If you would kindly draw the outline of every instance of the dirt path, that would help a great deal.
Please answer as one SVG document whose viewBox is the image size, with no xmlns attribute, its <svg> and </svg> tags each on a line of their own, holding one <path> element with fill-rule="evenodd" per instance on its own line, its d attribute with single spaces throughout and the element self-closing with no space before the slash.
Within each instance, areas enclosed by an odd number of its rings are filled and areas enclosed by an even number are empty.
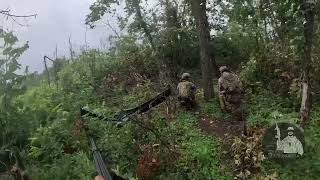
<svg viewBox="0 0 320 180">
<path fill-rule="evenodd" d="M 236 167 L 234 163 L 232 148 L 233 141 L 235 137 L 239 137 L 242 135 L 243 131 L 243 124 L 241 121 L 233 120 L 232 118 L 220 119 L 215 118 L 203 115 L 205 116 L 199 116 L 199 124 L 200 128 L 203 132 L 216 137 L 219 139 L 222 145 L 222 162 L 221 166 L 223 169 L 225 168 L 232 172 L 236 172 Z"/>
<path fill-rule="evenodd" d="M 225 145 L 225 143 L 229 144 L 231 140 L 235 137 L 237 137 L 241 136 L 243 129 L 243 123 L 240 121 L 229 119 L 220 119 L 214 118 L 207 116 L 201 116 L 199 119 L 199 124 L 202 131 L 206 133 L 217 137 L 223 141 Z"/>
<path fill-rule="evenodd" d="M 200 128 L 203 132 L 218 138 L 222 145 L 222 150 L 221 155 L 222 159 L 221 166 L 222 169 L 227 169 L 231 172 L 233 172 L 234 177 L 238 179 L 242 179 L 244 178 L 239 178 L 240 172 L 244 172 L 248 171 L 252 174 L 247 176 L 245 179 L 250 179 L 250 177 L 258 176 L 261 167 L 254 165 L 258 162 L 253 158 L 258 158 L 261 151 L 259 148 L 260 141 L 265 131 L 265 128 L 257 127 L 249 129 L 248 136 L 242 136 L 243 132 L 243 122 L 241 121 L 233 120 L 232 118 L 220 119 L 215 118 L 203 115 L 204 116 L 199 116 L 199 124 Z M 234 140 L 235 137 L 239 137 L 246 143 L 252 144 L 252 147 L 258 147 L 249 154 L 251 158 L 245 161 L 241 160 L 242 163 L 237 165 L 236 166 L 235 161 L 240 159 L 235 158 L 232 146 L 233 146 Z"/>
</svg>

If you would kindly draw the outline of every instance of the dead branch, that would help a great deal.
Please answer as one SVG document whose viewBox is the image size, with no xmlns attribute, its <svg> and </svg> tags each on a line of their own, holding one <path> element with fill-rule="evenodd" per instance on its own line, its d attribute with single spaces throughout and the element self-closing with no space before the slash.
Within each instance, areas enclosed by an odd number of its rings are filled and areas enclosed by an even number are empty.
<svg viewBox="0 0 320 180">
<path fill-rule="evenodd" d="M 0 14 L 2 14 L 9 17 L 21 18 L 25 18 L 34 17 L 36 18 L 37 14 L 24 15 L 20 15 L 12 14 L 11 15 L 10 10 L 0 10 Z"/>
<path fill-rule="evenodd" d="M 21 19 L 21 18 L 25 20 L 26 22 L 28 18 L 32 18 L 32 17 L 36 18 L 37 14 L 22 15 L 18 15 L 10 13 L 12 11 L 9 9 L 5 9 L 7 10 L 0 9 L 0 15 L 4 15 L 2 16 L 8 20 L 10 18 L 12 21 L 21 26 L 28 26 L 28 24 L 26 23 L 21 23 L 17 20 L 20 19 Z"/>
<path fill-rule="evenodd" d="M 109 22 L 108 20 L 107 22 L 103 23 L 110 28 L 119 39 L 120 37 L 119 33 L 115 30 Z"/>
</svg>

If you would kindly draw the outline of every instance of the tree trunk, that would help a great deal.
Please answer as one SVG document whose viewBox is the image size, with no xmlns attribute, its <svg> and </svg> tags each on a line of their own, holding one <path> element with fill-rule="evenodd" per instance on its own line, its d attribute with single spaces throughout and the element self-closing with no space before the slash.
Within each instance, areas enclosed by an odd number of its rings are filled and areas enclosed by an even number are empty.
<svg viewBox="0 0 320 180">
<path fill-rule="evenodd" d="M 210 48 L 209 44 L 210 38 L 209 27 L 207 18 L 206 13 L 206 0 L 191 0 L 191 4 L 193 15 L 195 18 L 198 34 L 200 49 L 201 65 L 202 77 L 204 93 L 204 99 L 207 101 L 214 97 L 213 82 L 213 66 L 215 63 L 214 58 L 213 60 L 210 56 Z"/>
<path fill-rule="evenodd" d="M 303 3 L 303 8 L 306 22 L 304 25 L 304 35 L 305 39 L 303 57 L 304 57 L 303 61 L 302 84 L 302 96 L 300 112 L 300 124 L 302 128 L 304 128 L 309 118 L 311 107 L 311 87 L 310 78 L 311 60 L 312 42 L 314 31 L 314 7 L 315 3 L 314 3 L 309 0 L 304 0 Z"/>
<path fill-rule="evenodd" d="M 147 25 L 147 24 L 143 18 L 141 11 L 140 2 L 140 0 L 134 0 L 133 3 L 136 13 L 136 18 L 138 19 L 140 26 L 144 32 L 150 43 L 151 47 L 153 50 L 154 51 L 156 50 L 153 40 L 151 33 Z"/>
<path fill-rule="evenodd" d="M 44 64 L 47 75 L 48 83 L 49 88 L 50 86 L 50 75 L 47 67 L 45 55 L 44 57 Z"/>
<path fill-rule="evenodd" d="M 166 26 L 167 30 L 170 35 L 170 37 L 168 33 L 169 38 L 167 38 L 167 44 L 171 46 L 173 49 L 172 44 L 172 42 L 176 42 L 175 43 L 179 42 L 179 35 L 177 32 L 173 32 L 181 27 L 178 20 L 178 11 L 177 7 L 174 6 L 173 3 L 168 0 L 165 0 L 163 3 L 165 6 Z M 170 53 L 168 57 L 165 57 L 166 60 L 164 61 L 168 72 L 167 76 L 169 77 L 171 84 L 175 84 L 179 79 L 177 74 L 179 70 L 178 59 L 180 58 L 177 54 L 176 49 L 174 52 Z"/>
</svg>

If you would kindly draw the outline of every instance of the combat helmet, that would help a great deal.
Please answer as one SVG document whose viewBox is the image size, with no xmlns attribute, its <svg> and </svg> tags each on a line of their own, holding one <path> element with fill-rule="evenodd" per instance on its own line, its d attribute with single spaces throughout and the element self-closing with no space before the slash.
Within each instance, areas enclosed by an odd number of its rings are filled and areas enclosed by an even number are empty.
<svg viewBox="0 0 320 180">
<path fill-rule="evenodd" d="M 181 77 L 181 80 L 187 80 L 192 76 L 188 73 L 183 73 Z"/>
<path fill-rule="evenodd" d="M 220 73 L 225 72 L 223 71 L 228 71 L 229 69 L 228 70 L 227 66 L 221 66 L 219 69 Z"/>
<path fill-rule="evenodd" d="M 294 128 L 290 126 L 290 127 L 287 128 L 288 131 L 294 131 Z"/>
</svg>

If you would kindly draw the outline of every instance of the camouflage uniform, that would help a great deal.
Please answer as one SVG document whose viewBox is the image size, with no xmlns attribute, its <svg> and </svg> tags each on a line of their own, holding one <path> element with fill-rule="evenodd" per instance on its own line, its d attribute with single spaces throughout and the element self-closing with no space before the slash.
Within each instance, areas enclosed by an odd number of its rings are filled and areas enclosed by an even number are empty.
<svg viewBox="0 0 320 180">
<path fill-rule="evenodd" d="M 226 110 L 234 113 L 235 112 L 241 110 L 241 106 L 243 97 L 243 90 L 241 82 L 238 76 L 227 69 L 227 67 L 223 66 L 219 68 L 221 75 L 218 81 L 219 89 L 219 97 L 221 108 L 222 110 Z"/>
<path fill-rule="evenodd" d="M 195 85 L 191 82 L 189 81 L 190 77 L 190 74 L 188 73 L 184 73 L 181 78 L 181 80 L 178 85 L 177 87 L 178 95 L 178 99 L 180 102 L 180 104 L 190 110 L 190 109 L 194 108 L 196 104 L 195 97 L 196 89 Z"/>
</svg>

